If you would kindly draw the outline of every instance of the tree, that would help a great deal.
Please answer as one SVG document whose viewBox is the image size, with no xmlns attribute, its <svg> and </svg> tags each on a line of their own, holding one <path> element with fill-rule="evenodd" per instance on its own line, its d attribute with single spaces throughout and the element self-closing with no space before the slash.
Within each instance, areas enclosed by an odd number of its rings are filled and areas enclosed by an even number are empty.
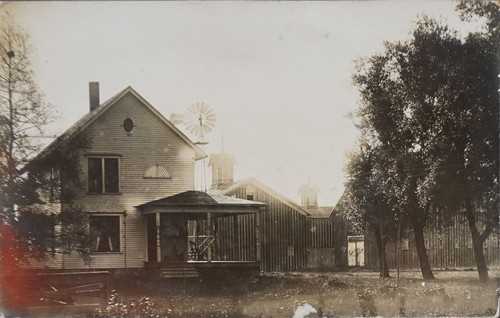
<svg viewBox="0 0 500 318">
<path fill-rule="evenodd" d="M 80 209 L 72 204 L 71 186 L 62 186 L 63 179 L 66 185 L 78 182 L 81 170 L 78 164 L 77 155 L 89 145 L 85 136 L 81 136 L 75 140 L 62 152 L 31 164 L 28 171 L 27 164 L 40 150 L 40 138 L 44 138 L 44 129 L 54 118 L 53 108 L 46 102 L 35 81 L 35 77 L 31 66 L 32 52 L 28 35 L 8 14 L 1 20 L 0 31 L 0 136 L 2 140 L 0 147 L 0 239 L 1 263 L 3 270 L 18 266 L 20 262 L 25 261 L 32 257 L 43 258 L 59 253 L 67 253 L 75 249 L 88 261 L 88 251 L 86 247 L 88 238 L 86 216 Z"/>
<path fill-rule="evenodd" d="M 410 97 L 415 134 L 421 136 L 418 140 L 421 151 L 425 156 L 424 169 L 418 172 L 425 177 L 419 181 L 418 187 L 420 206 L 427 205 L 434 208 L 433 214 L 445 222 L 458 213 L 465 213 L 474 243 L 474 252 L 480 280 L 488 280 L 488 275 L 482 244 L 498 224 L 498 92 L 498 44 L 489 36 L 483 33 L 473 33 L 462 39 L 435 21 L 425 20 L 417 26 L 412 48 L 403 69 L 407 73 L 401 78 L 406 82 L 405 86 L 414 88 Z"/>
<path fill-rule="evenodd" d="M 381 161 L 376 157 L 381 155 L 377 148 L 369 144 L 365 136 L 360 141 L 358 151 L 351 154 L 349 163 L 345 169 L 349 177 L 346 185 L 344 201 L 345 216 L 359 233 L 366 229 L 368 229 L 374 233 L 378 253 L 380 277 L 389 277 L 386 248 L 388 241 L 397 237 L 397 228 L 398 216 L 393 204 L 388 199 L 383 191 L 383 180 L 384 170 L 377 163 Z"/>
<path fill-rule="evenodd" d="M 424 278 L 433 278 L 425 248 L 423 230 L 430 220 L 448 223 L 453 215 L 464 212 L 467 218 L 474 242 L 475 257 L 480 277 L 484 281 L 488 276 L 481 245 L 498 223 L 498 65 L 498 43 L 485 33 L 471 34 L 463 39 L 445 25 L 424 16 L 415 26 L 410 40 L 400 43 L 387 43 L 384 53 L 372 57 L 363 63 L 354 77 L 354 81 L 359 87 L 363 104 L 359 114 L 367 130 L 371 131 L 375 141 L 386 155 L 384 160 L 387 169 L 392 169 L 392 175 L 388 175 L 385 190 L 388 197 L 396 201 L 401 212 L 401 217 L 409 220 L 412 225 L 421 268 Z M 478 228 L 477 207 L 482 207 L 485 225 L 482 233 Z"/>
<path fill-rule="evenodd" d="M 19 169 L 38 152 L 40 143 L 39 138 L 43 136 L 43 129 L 53 118 L 52 107 L 44 101 L 43 96 L 35 82 L 34 75 L 31 65 L 32 51 L 27 33 L 14 22 L 8 14 L 2 21 L 0 32 L 0 129 L 2 140 L 2 146 L 0 150 L 0 166 L 1 190 L 2 196 L 0 201 L 3 221 L 13 217 L 15 200 L 19 194 L 18 187 Z"/>
<path fill-rule="evenodd" d="M 464 99 L 473 111 L 474 116 L 466 116 L 463 124 L 466 128 L 466 133 L 461 135 L 461 142 L 454 148 L 458 170 L 455 174 L 463 179 L 463 187 L 458 192 L 464 196 L 465 213 L 473 239 L 474 252 L 479 274 L 481 280 L 488 280 L 488 273 L 483 251 L 482 244 L 493 231 L 498 232 L 499 216 L 499 179 L 500 175 L 499 166 L 499 96 L 498 89 L 500 85 L 500 6 L 493 2 L 461 2 L 457 7 L 462 19 L 469 21 L 475 18 L 481 17 L 485 19 L 484 27 L 485 31 L 467 35 L 465 43 L 465 54 L 468 62 L 463 66 L 465 70 L 465 80 L 472 84 L 466 92 Z M 473 213 L 480 208 L 480 213 Z M 451 125 L 452 129 L 456 129 L 455 125 Z"/>
<path fill-rule="evenodd" d="M 407 104 L 408 93 L 400 76 L 403 68 L 401 64 L 409 47 L 402 43 L 385 43 L 385 53 L 372 56 L 371 58 L 360 61 L 357 72 L 353 77 L 353 82 L 358 86 L 362 100 L 362 106 L 358 114 L 362 121 L 364 129 L 372 136 L 369 141 L 378 148 L 380 154 L 377 158 L 380 174 L 379 182 L 387 201 L 392 203 L 397 209 L 399 222 L 411 223 L 414 235 L 422 273 L 424 278 L 429 279 L 434 278 L 426 252 L 423 231 L 429 216 L 428 207 L 419 205 L 415 194 L 419 176 L 413 172 L 422 165 L 422 154 L 414 149 L 418 136 L 415 135 L 411 126 L 411 120 L 410 109 Z"/>
</svg>

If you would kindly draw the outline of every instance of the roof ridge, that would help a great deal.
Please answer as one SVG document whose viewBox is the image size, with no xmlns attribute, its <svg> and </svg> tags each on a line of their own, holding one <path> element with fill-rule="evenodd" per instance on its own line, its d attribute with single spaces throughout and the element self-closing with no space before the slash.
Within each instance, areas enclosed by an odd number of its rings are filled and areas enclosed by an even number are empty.
<svg viewBox="0 0 500 318">
<path fill-rule="evenodd" d="M 227 194 L 227 193 L 232 191 L 236 188 L 243 185 L 248 184 L 253 182 L 259 187 L 263 188 L 265 191 L 270 192 L 279 199 L 286 204 L 295 209 L 301 213 L 307 216 L 311 216 L 312 214 L 304 208 L 297 203 L 290 199 L 268 186 L 264 184 L 260 181 L 253 177 L 248 177 L 250 178 L 243 179 L 235 182 L 227 188 L 221 191 L 223 194 Z"/>
</svg>

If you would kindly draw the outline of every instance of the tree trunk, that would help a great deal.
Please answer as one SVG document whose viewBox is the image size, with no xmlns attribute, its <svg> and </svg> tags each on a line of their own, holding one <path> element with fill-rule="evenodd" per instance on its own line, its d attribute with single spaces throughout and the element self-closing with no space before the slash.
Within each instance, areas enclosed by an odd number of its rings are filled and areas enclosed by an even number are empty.
<svg viewBox="0 0 500 318">
<path fill-rule="evenodd" d="M 491 226 L 487 226 L 485 230 L 480 234 L 476 226 L 476 222 L 473 210 L 473 205 L 471 201 L 466 201 L 466 215 L 468 222 L 469 228 L 471 232 L 474 250 L 474 254 L 477 268 L 480 280 L 484 282 L 489 280 L 488 270 L 483 250 L 483 244 L 486 239 L 490 234 L 492 230 Z"/>
<path fill-rule="evenodd" d="M 390 277 L 388 266 L 387 258 L 387 254 L 386 250 L 387 240 L 382 238 L 382 236 L 380 232 L 380 228 L 379 228 L 375 225 L 373 229 L 374 231 L 376 241 L 378 258 L 379 264 L 379 269 L 380 277 Z"/>
<path fill-rule="evenodd" d="M 432 272 L 429 260 L 425 246 L 424 233 L 423 235 L 424 225 L 414 218 L 412 218 L 413 231 L 414 235 L 417 252 L 419 260 L 420 268 L 424 279 L 433 279 L 435 278 Z"/>
</svg>

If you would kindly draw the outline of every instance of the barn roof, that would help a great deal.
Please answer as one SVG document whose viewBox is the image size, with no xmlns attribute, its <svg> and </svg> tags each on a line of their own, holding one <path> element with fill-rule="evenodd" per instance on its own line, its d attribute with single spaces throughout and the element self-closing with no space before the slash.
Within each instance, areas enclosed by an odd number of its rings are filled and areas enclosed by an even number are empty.
<svg viewBox="0 0 500 318">
<path fill-rule="evenodd" d="M 329 218 L 334 210 L 334 207 L 332 206 L 319 206 L 321 207 L 313 208 L 307 208 L 307 212 L 308 211 L 312 214 L 311 217 L 312 218 Z"/>
<path fill-rule="evenodd" d="M 342 195 L 337 202 L 337 203 L 333 208 L 330 213 L 330 217 L 332 215 L 342 215 L 344 210 L 345 200 L 345 193 L 342 194 Z"/>
<path fill-rule="evenodd" d="M 34 163 L 47 157 L 60 147 L 65 145 L 96 120 L 104 113 L 108 110 L 127 94 L 132 94 L 152 112 L 158 117 L 171 129 L 186 143 L 195 150 L 195 159 L 207 158 L 207 154 L 195 144 L 146 100 L 130 86 L 129 86 L 124 89 L 91 111 L 87 113 L 44 149 L 21 170 L 26 171 Z"/>
<path fill-rule="evenodd" d="M 201 209 L 205 212 L 210 212 L 215 208 L 218 212 L 241 211 L 247 211 L 252 210 L 256 212 L 262 207 L 266 207 L 265 203 L 231 197 L 218 194 L 214 194 L 198 191 L 188 191 L 145 203 L 136 207 L 146 212 L 161 212 L 161 208 L 167 212 L 171 210 L 186 212 L 194 211 L 201 212 L 199 209 Z"/>
<path fill-rule="evenodd" d="M 313 214 L 305 209 L 300 205 L 289 199 L 284 196 L 271 188 L 265 185 L 259 181 L 254 178 L 250 178 L 242 180 L 233 183 L 222 189 L 212 191 L 213 193 L 227 195 L 231 194 L 238 189 L 244 187 L 251 184 L 269 194 L 298 212 L 306 216 L 310 216 Z"/>
</svg>

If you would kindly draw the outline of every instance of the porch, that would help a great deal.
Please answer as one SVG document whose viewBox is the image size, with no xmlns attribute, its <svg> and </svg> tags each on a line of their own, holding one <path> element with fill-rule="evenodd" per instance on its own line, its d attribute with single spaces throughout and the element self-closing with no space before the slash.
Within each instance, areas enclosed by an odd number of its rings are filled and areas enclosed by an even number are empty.
<svg viewBox="0 0 500 318">
<path fill-rule="evenodd" d="M 147 257 L 146 268 L 150 270 L 153 275 L 167 278 L 208 277 L 224 276 L 230 273 L 237 273 L 241 274 L 259 272 L 261 256 L 260 245 L 260 212 L 266 207 L 264 203 L 195 191 L 188 191 L 179 194 L 143 204 L 138 207 L 146 218 L 147 222 Z"/>
</svg>

